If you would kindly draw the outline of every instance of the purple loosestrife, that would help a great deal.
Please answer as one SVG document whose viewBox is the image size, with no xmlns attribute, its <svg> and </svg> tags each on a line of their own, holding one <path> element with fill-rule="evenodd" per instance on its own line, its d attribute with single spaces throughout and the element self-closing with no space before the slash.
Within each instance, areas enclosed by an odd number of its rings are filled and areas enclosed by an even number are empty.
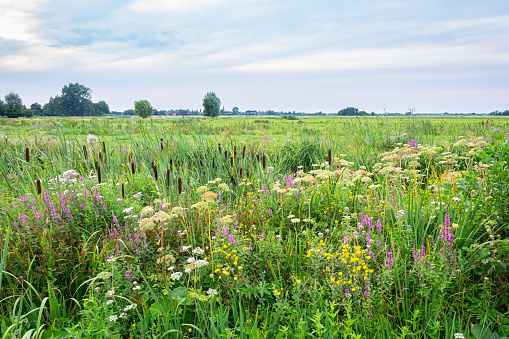
<svg viewBox="0 0 509 339">
<path fill-rule="evenodd" d="M 387 268 L 389 268 L 393 266 L 394 264 L 393 254 L 391 250 L 389 253 L 388 251 L 387 264 L 384 266 Z"/>
</svg>

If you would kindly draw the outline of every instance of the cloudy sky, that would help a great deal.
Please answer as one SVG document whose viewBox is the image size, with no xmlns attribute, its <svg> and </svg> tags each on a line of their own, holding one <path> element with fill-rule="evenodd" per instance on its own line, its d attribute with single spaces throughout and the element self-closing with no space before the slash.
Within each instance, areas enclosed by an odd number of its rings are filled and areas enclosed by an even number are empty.
<svg viewBox="0 0 509 339">
<path fill-rule="evenodd" d="M 19 94 L 27 106 L 34 102 L 46 103 L 50 97 L 60 93 L 64 85 L 77 82 L 91 88 L 93 101 L 105 100 L 113 111 L 132 108 L 134 100 L 147 99 L 158 109 L 185 108 L 200 109 L 205 92 L 214 91 L 228 110 L 237 105 L 241 110 L 274 110 L 316 112 L 336 112 L 344 107 L 353 106 L 369 112 L 404 112 L 411 108 L 418 112 L 486 112 L 509 109 L 509 0 L 391 0 L 312 0 L 86 0 L 0 0 L 0 97 L 12 91 Z"/>
</svg>

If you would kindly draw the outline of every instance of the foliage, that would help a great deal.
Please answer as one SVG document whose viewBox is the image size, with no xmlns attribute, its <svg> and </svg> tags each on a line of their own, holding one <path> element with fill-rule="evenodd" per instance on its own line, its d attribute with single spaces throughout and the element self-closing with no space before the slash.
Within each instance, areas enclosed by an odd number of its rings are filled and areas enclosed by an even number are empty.
<svg viewBox="0 0 509 339">
<path fill-rule="evenodd" d="M 203 101 L 203 108 L 204 106 L 203 114 L 204 116 L 213 117 L 211 118 L 217 117 L 220 113 L 220 107 L 221 103 L 220 99 L 216 96 L 214 92 L 208 92 L 204 98 Z"/>
<path fill-rule="evenodd" d="M 365 115 L 368 114 L 364 111 L 359 112 L 359 111 L 357 108 L 353 107 L 348 107 L 338 111 L 338 115 L 345 116 L 354 116 L 361 115 Z"/>
<path fill-rule="evenodd" d="M 30 107 L 34 115 L 42 115 L 43 111 L 42 112 L 42 107 L 39 103 L 35 102 Z"/>
<path fill-rule="evenodd" d="M 140 101 L 135 101 L 134 106 L 134 113 L 144 119 L 150 117 L 153 113 L 153 109 L 150 103 L 146 100 L 138 100 Z"/>
<path fill-rule="evenodd" d="M 497 338 L 509 335 L 508 289 L 509 240 L 504 232 L 502 215 L 505 198 L 507 136 L 500 119 L 481 123 L 476 119 L 454 120 L 355 118 L 300 119 L 296 121 L 268 118 L 219 119 L 173 118 L 145 120 L 107 117 L 100 119 L 40 119 L 38 126 L 27 119 L 0 119 L 0 190 L 1 198 L 0 221 L 0 331 L 3 336 L 94 338 L 204 338 L 236 337 L 305 338 L 407 338 Z"/>
</svg>

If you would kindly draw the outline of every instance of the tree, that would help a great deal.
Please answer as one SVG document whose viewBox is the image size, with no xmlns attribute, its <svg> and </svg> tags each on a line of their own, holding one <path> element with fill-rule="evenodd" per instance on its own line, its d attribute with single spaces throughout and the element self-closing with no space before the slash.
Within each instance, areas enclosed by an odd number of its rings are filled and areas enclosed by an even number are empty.
<svg viewBox="0 0 509 339">
<path fill-rule="evenodd" d="M 62 103 L 62 97 L 58 95 L 54 97 L 56 98 L 50 97 L 49 102 L 44 105 L 43 108 L 43 115 L 48 116 L 64 116 L 66 115 L 66 111 Z"/>
<path fill-rule="evenodd" d="M 102 100 L 97 103 L 94 104 L 94 106 L 95 110 L 98 115 L 102 115 L 109 114 L 110 112 L 109 105 L 104 101 Z"/>
<path fill-rule="evenodd" d="M 41 105 L 39 103 L 35 102 L 30 107 L 30 108 L 33 112 L 34 115 L 42 115 L 43 113 L 43 111 Z"/>
<path fill-rule="evenodd" d="M 0 100 L 0 116 L 3 116 L 5 112 L 5 104 L 1 98 Z"/>
<path fill-rule="evenodd" d="M 238 115 L 239 111 L 239 108 L 237 107 L 233 107 L 232 112 L 234 115 Z"/>
<path fill-rule="evenodd" d="M 128 109 L 124 111 L 123 114 L 123 115 L 127 115 L 131 116 L 135 115 L 135 113 L 133 109 Z"/>
<path fill-rule="evenodd" d="M 135 114 L 139 116 L 144 119 L 151 116 L 153 112 L 153 108 L 150 103 L 146 100 L 138 100 L 140 101 L 135 101 L 135 106 L 134 110 Z"/>
<path fill-rule="evenodd" d="M 26 108 L 27 107 L 23 106 L 22 101 L 18 94 L 12 92 L 4 96 L 5 102 L 5 106 L 4 111 L 6 116 L 10 118 L 15 118 L 23 116 L 23 112 Z"/>
<path fill-rule="evenodd" d="M 220 99 L 216 96 L 214 92 L 208 92 L 204 98 L 203 101 L 203 108 L 204 106 L 203 115 L 205 116 L 209 116 L 213 118 L 218 116 L 220 112 L 221 103 Z"/>
<path fill-rule="evenodd" d="M 359 111 L 357 108 L 353 107 L 348 107 L 344 109 L 343 109 L 338 112 L 338 115 L 347 116 L 352 116 L 359 115 Z"/>
<path fill-rule="evenodd" d="M 88 88 L 78 83 L 69 83 L 69 85 L 65 85 L 62 89 L 61 102 L 65 112 L 64 115 L 68 116 L 72 116 L 74 115 L 79 116 L 92 115 L 94 112 L 94 107 L 91 100 L 91 92 L 90 88 Z"/>
</svg>

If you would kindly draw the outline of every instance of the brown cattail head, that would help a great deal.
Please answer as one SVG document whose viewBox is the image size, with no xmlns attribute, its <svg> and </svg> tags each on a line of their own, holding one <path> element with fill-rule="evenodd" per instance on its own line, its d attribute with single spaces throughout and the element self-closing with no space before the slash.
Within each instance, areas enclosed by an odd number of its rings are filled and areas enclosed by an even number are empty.
<svg viewBox="0 0 509 339">
<path fill-rule="evenodd" d="M 182 178 L 180 177 L 178 177 L 178 194 L 180 195 L 182 192 Z"/>
<path fill-rule="evenodd" d="M 260 162 L 260 158 L 258 153 L 256 156 L 257 157 L 257 161 Z"/>
<path fill-rule="evenodd" d="M 164 150 L 164 147 L 162 142 L 161 141 L 160 146 L 161 152 L 165 151 Z"/>
<path fill-rule="evenodd" d="M 226 159 L 228 158 L 227 150 L 225 150 L 224 153 L 225 160 Z"/>
<path fill-rule="evenodd" d="M 158 173 L 157 166 L 155 165 L 153 165 L 154 176 L 156 181 L 158 180 Z"/>
<path fill-rule="evenodd" d="M 236 146 L 234 146 L 234 156 L 236 159 L 237 155 Z"/>
<path fill-rule="evenodd" d="M 212 167 L 214 170 L 215 166 L 215 157 L 213 157 L 212 162 Z"/>
<path fill-rule="evenodd" d="M 30 158 L 29 148 L 27 147 L 26 146 L 25 153 L 25 159 L 27 163 L 29 162 Z"/>
<path fill-rule="evenodd" d="M 102 182 L 101 169 L 99 164 L 97 167 L 97 171 L 98 183 L 100 184 Z"/>
<path fill-rule="evenodd" d="M 266 157 L 264 153 L 262 156 L 262 166 L 265 171 L 266 168 Z"/>
<path fill-rule="evenodd" d="M 83 150 L 84 158 L 87 159 L 87 150 L 86 145 L 83 145 Z"/>
<path fill-rule="evenodd" d="M 244 145 L 242 152 L 242 159 L 246 158 L 245 157 L 246 146 Z"/>
<path fill-rule="evenodd" d="M 134 176 L 135 173 L 135 164 L 133 160 L 131 163 L 131 171 Z"/>
<path fill-rule="evenodd" d="M 239 175 L 240 173 L 240 178 L 242 178 L 243 173 L 243 169 L 244 168 L 240 167 L 240 171 Z"/>
<path fill-rule="evenodd" d="M 329 149 L 328 152 L 328 162 L 329 166 L 332 165 L 332 158 L 331 149 Z"/>
<path fill-rule="evenodd" d="M 234 164 L 234 158 L 233 155 L 230 159 L 230 162 L 232 168 Z"/>
<path fill-rule="evenodd" d="M 36 182 L 37 190 L 37 192 L 40 196 L 42 193 L 42 188 L 40 179 L 37 179 Z"/>
<path fill-rule="evenodd" d="M 122 183 L 121 188 L 121 190 L 122 198 L 125 199 L 125 190 L 124 183 Z"/>
<path fill-rule="evenodd" d="M 102 143 L 103 149 L 103 153 L 106 154 L 106 148 L 104 140 Z"/>
<path fill-rule="evenodd" d="M 166 186 L 169 187 L 170 181 L 170 173 L 171 173 L 170 169 L 167 169 L 166 174 Z"/>
</svg>

